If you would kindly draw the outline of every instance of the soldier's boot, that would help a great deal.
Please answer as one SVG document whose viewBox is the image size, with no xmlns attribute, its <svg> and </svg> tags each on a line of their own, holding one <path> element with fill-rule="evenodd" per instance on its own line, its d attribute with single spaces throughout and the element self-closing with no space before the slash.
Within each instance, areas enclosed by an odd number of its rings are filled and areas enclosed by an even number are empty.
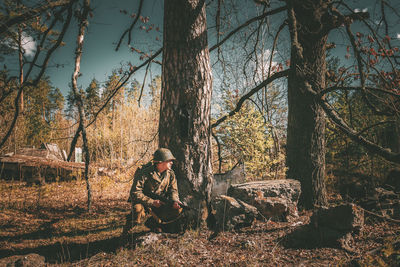
<svg viewBox="0 0 400 267">
<path fill-rule="evenodd" d="M 145 211 L 143 205 L 141 204 L 136 204 L 132 206 L 132 208 L 131 213 L 127 215 L 125 224 L 122 232 L 121 237 L 126 237 L 131 229 L 137 225 L 141 223 L 142 219 L 145 215 Z"/>
<path fill-rule="evenodd" d="M 121 236 L 122 237 L 126 237 L 131 229 L 137 225 L 137 223 L 132 222 L 130 223 L 126 223 L 123 228 L 123 230 Z"/>
</svg>

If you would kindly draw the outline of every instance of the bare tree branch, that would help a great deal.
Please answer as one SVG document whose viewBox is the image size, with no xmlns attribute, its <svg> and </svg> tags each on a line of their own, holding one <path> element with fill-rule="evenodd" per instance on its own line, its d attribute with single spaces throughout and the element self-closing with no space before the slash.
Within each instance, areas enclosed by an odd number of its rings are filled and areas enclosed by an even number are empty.
<svg viewBox="0 0 400 267">
<path fill-rule="evenodd" d="M 19 24 L 27 21 L 54 7 L 65 6 L 71 4 L 71 3 L 77 1 L 75 0 L 61 0 L 57 1 L 53 1 L 55 2 L 47 1 L 47 4 L 41 6 L 37 8 L 30 9 L 23 13 L 17 16 L 9 18 L 9 19 L 4 22 L 0 22 L 0 36 L 9 31 L 9 28 L 17 24 Z"/>
<path fill-rule="evenodd" d="M 354 86 L 333 86 L 323 90 L 318 94 L 319 96 L 320 97 L 334 91 L 339 90 L 363 90 L 363 88 Z M 364 89 L 383 93 L 396 97 L 398 97 L 400 100 L 400 95 L 395 93 L 394 92 L 379 88 L 371 87 L 366 86 Z"/>
<path fill-rule="evenodd" d="M 217 126 L 227 119 L 227 118 L 232 116 L 238 112 L 243 104 L 245 100 L 246 100 L 252 96 L 264 87 L 266 86 L 275 80 L 286 76 L 289 74 L 289 69 L 287 69 L 273 74 L 261 83 L 251 90 L 246 94 L 240 98 L 235 108 L 226 115 L 225 115 L 219 119 L 214 123 L 211 125 L 211 129 Z"/>
<path fill-rule="evenodd" d="M 42 77 L 44 73 L 49 60 L 52 54 L 59 46 L 64 37 L 66 31 L 70 23 L 72 16 L 72 8 L 74 1 L 69 1 L 68 11 L 68 15 L 61 32 L 55 44 L 50 48 L 45 57 L 43 65 L 39 73 L 33 82 L 29 82 L 26 77 L 29 75 L 30 71 L 26 74 L 25 81 L 22 85 L 19 86 L 17 95 L 14 101 L 15 108 L 14 115 L 13 119 L 8 130 L 3 138 L 0 142 L 0 148 L 3 146 L 11 134 L 14 128 L 19 115 L 19 100 L 25 86 L 36 86 Z"/>
<path fill-rule="evenodd" d="M 362 58 L 360 52 L 358 48 L 353 34 L 350 28 L 350 21 L 345 24 L 346 31 L 349 37 L 357 62 L 360 78 L 360 83 L 362 95 L 364 100 L 367 104 L 370 109 L 375 113 L 381 115 L 385 115 L 386 113 L 385 112 L 380 110 L 370 101 L 368 97 L 365 89 L 366 75 L 364 71 L 364 67 Z"/>
<path fill-rule="evenodd" d="M 115 51 L 118 51 L 122 42 L 125 37 L 126 34 L 128 34 L 128 45 L 132 44 L 131 43 L 131 33 L 133 28 L 137 22 L 141 14 L 141 12 L 144 0 L 140 0 L 138 11 L 138 12 L 134 20 L 128 29 L 125 30 L 120 39 L 116 47 Z"/>
<path fill-rule="evenodd" d="M 381 12 L 382 16 L 381 20 L 382 20 L 385 26 L 385 32 L 386 36 L 389 36 L 389 26 L 386 17 L 385 10 L 385 6 L 386 4 L 389 8 L 390 7 L 386 1 L 382 0 L 381 1 Z M 394 49 L 393 48 L 390 41 L 388 41 L 388 45 L 390 49 Z M 396 64 L 400 64 L 399 63 L 396 57 L 393 57 L 394 60 Z"/>
<path fill-rule="evenodd" d="M 217 39 L 217 43 L 219 43 L 220 39 L 220 30 L 221 14 L 221 2 L 224 0 L 218 0 L 217 7 L 217 11 L 215 20 L 216 24 Z M 218 59 L 219 57 L 220 51 L 220 47 L 218 47 Z"/>
<path fill-rule="evenodd" d="M 222 173 L 222 161 L 221 150 L 222 152 L 221 143 L 219 141 L 218 137 L 215 133 L 215 132 L 211 130 L 211 133 L 214 138 L 214 140 L 215 140 L 217 144 L 217 148 L 218 162 L 219 163 L 218 166 L 218 172 L 221 173 Z"/>
<path fill-rule="evenodd" d="M 42 65 L 41 66 L 36 64 L 37 61 L 41 52 L 42 47 L 43 47 L 48 35 L 52 30 L 55 26 L 58 21 L 62 19 L 61 13 L 62 14 L 67 8 L 68 10 L 67 20 L 68 24 L 64 24 L 64 26 L 61 32 L 62 37 L 60 35 L 57 41 L 60 40 L 58 46 L 57 44 L 57 48 L 60 45 L 63 38 L 71 20 L 72 16 L 72 5 L 68 5 L 60 10 L 56 13 L 53 20 L 50 24 L 47 29 L 42 35 L 41 41 L 40 42 L 36 47 L 36 51 L 33 59 L 29 64 L 29 68 L 25 77 L 25 80 L 28 80 L 31 73 L 34 67 L 46 67 L 48 63 L 42 63 Z"/>
<path fill-rule="evenodd" d="M 66 22 L 65 22 L 61 32 L 57 39 L 56 43 L 51 47 L 47 53 L 43 62 L 42 67 L 39 74 L 35 80 L 34 82 L 35 84 L 40 80 L 46 69 L 48 63 L 52 54 L 60 45 L 63 39 L 71 20 L 72 16 L 72 3 L 68 8 L 68 14 Z"/>
<path fill-rule="evenodd" d="M 357 133 L 359 135 L 360 135 L 377 126 L 380 126 L 381 125 L 395 123 L 396 121 L 394 120 L 390 120 L 386 121 L 382 121 L 372 124 L 374 125 L 368 125 L 370 126 L 366 127 Z"/>
<path fill-rule="evenodd" d="M 378 145 L 364 137 L 358 132 L 357 132 L 345 122 L 337 112 L 330 105 L 324 98 L 318 97 L 318 93 L 312 89 L 311 85 L 307 86 L 307 91 L 312 94 L 319 103 L 324 110 L 330 120 L 336 124 L 342 132 L 350 138 L 357 143 L 361 145 L 365 148 L 370 152 L 378 155 L 391 162 L 396 163 L 400 163 L 400 153 L 395 153 L 388 149 L 382 147 Z M 315 88 L 318 88 L 317 84 Z"/>
<path fill-rule="evenodd" d="M 400 153 L 394 153 L 390 150 L 382 147 L 372 142 L 367 139 L 350 127 L 347 124 L 333 108 L 325 101 L 321 99 L 318 99 L 322 107 L 328 116 L 330 120 L 334 122 L 338 126 L 340 130 L 357 143 L 362 145 L 364 147 L 369 151 L 375 154 L 379 155 L 388 161 L 400 164 Z"/>
<path fill-rule="evenodd" d="M 288 25 L 288 23 L 286 19 L 280 26 L 276 34 L 275 35 L 273 42 L 273 47 L 272 45 L 270 60 L 269 65 L 268 74 L 267 76 L 269 77 L 271 73 L 272 64 L 273 60 L 273 54 L 274 54 L 277 42 L 278 39 L 281 32 L 284 28 L 284 27 Z"/>
<path fill-rule="evenodd" d="M 243 72 L 245 76 L 247 76 L 246 73 L 247 66 L 254 55 L 255 65 L 257 69 L 259 64 L 258 62 L 257 49 L 260 39 L 260 35 L 262 26 L 264 23 L 265 18 L 264 18 L 260 20 L 256 29 L 249 34 L 249 36 L 245 42 L 244 46 L 242 47 L 246 47 L 248 42 L 250 41 L 252 35 L 256 34 L 256 39 L 253 45 L 253 48 L 251 52 L 249 53 L 245 62 L 243 65 Z M 253 81 L 256 81 L 257 72 L 253 72 Z M 264 14 L 267 7 L 268 6 L 264 6 L 263 12 Z"/>
<path fill-rule="evenodd" d="M 143 81 L 140 92 L 138 99 L 138 104 L 140 108 L 140 103 L 144 88 L 148 72 L 149 68 L 151 64 L 151 61 L 150 61 L 147 66 L 145 71 L 145 75 L 144 76 Z"/>
<path fill-rule="evenodd" d="M 288 8 L 285 6 L 283 6 L 265 13 L 251 19 L 250 19 L 233 30 L 229 33 L 219 42 L 210 48 L 209 51 L 211 51 L 217 48 L 227 41 L 229 39 L 236 33 L 242 29 L 256 21 L 261 20 L 268 16 L 273 15 L 286 10 Z"/>
</svg>

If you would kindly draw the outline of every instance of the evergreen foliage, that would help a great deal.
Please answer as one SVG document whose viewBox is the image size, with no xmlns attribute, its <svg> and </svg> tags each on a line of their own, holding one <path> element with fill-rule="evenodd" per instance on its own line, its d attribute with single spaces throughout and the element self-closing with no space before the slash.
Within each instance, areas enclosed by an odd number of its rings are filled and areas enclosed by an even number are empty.
<svg viewBox="0 0 400 267">
<path fill-rule="evenodd" d="M 271 123 L 267 122 L 253 102 L 247 102 L 242 109 L 233 116 L 227 119 L 215 132 L 221 143 L 221 151 L 224 168 L 224 170 L 229 170 L 239 161 L 244 163 L 246 170 L 246 178 L 249 180 L 258 180 L 283 178 L 286 170 L 284 166 L 285 156 L 283 152 L 280 148 L 281 144 L 276 146 L 272 131 L 274 127 Z M 228 92 L 224 103 L 227 109 L 231 109 L 237 98 Z M 277 140 L 279 143 L 283 140 Z"/>
</svg>

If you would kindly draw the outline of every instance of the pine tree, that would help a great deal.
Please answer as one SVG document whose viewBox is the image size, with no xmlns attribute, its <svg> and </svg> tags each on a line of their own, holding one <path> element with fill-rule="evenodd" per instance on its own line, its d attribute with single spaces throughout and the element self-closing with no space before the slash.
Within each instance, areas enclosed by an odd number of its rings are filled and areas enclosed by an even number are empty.
<svg viewBox="0 0 400 267">
<path fill-rule="evenodd" d="M 196 0 L 179 0 L 175 1 L 165 1 L 164 6 L 164 35 L 161 104 L 159 128 L 159 143 L 161 147 L 169 147 L 177 159 L 175 170 L 177 174 L 180 193 L 182 200 L 186 200 L 196 207 L 205 206 L 210 197 L 212 176 L 210 126 L 210 120 L 212 85 L 210 61 L 208 49 L 205 2 Z M 198 214 L 193 214 L 193 219 L 197 219 Z"/>
<path fill-rule="evenodd" d="M 100 88 L 99 83 L 94 77 L 89 85 L 85 90 L 85 100 L 86 98 L 85 105 L 85 109 L 87 113 L 87 119 L 89 119 L 90 120 L 99 107 L 100 99 Z"/>
</svg>

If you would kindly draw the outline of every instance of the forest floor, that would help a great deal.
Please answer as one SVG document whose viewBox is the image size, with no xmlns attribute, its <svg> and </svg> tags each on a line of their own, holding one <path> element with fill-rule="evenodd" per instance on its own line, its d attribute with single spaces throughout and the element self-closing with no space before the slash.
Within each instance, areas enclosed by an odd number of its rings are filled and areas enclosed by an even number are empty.
<svg viewBox="0 0 400 267">
<path fill-rule="evenodd" d="M 205 229 L 189 230 L 181 234 L 152 234 L 157 240 L 147 245 L 135 246 L 132 238 L 124 242 L 119 238 L 125 221 L 125 217 L 129 212 L 129 203 L 126 202 L 131 181 L 118 181 L 105 177 L 91 180 L 93 204 L 91 212 L 86 212 L 87 195 L 85 181 L 57 182 L 43 185 L 28 186 L 23 182 L 0 181 L 0 266 L 6 266 L 11 256 L 35 253 L 44 256 L 48 266 L 329 266 L 333 265 L 352 266 L 400 266 L 400 248 L 399 244 L 400 224 L 366 216 L 364 230 L 355 236 L 350 250 L 337 247 L 318 247 L 308 244 L 307 248 L 290 246 L 290 236 L 295 230 L 309 222 L 310 212 L 302 212 L 296 222 L 266 222 L 258 221 L 252 226 L 233 232 L 222 232 L 214 237 L 212 231 Z M 132 236 L 136 237 L 149 235 L 149 229 L 143 226 L 133 228 Z"/>
</svg>

